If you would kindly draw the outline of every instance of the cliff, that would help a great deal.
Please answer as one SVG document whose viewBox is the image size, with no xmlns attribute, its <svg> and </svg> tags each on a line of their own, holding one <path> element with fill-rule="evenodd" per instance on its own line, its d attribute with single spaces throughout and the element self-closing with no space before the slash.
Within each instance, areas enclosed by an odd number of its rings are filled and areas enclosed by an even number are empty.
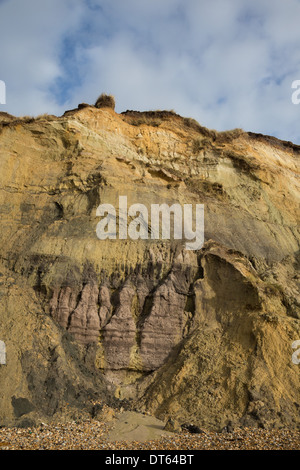
<svg viewBox="0 0 300 470">
<path fill-rule="evenodd" d="M 7 364 L 0 366 L 0 423 L 8 424 L 41 419 L 64 419 L 93 411 L 96 402 L 103 401 L 148 411 L 159 417 L 172 417 L 182 422 L 194 422 L 210 429 L 221 429 L 230 422 L 250 426 L 299 426 L 299 365 L 292 361 L 292 343 L 300 338 L 299 269 L 299 146 L 271 137 L 237 130 L 221 132 L 206 129 L 193 120 L 169 111 L 115 113 L 111 108 L 98 109 L 84 104 L 60 117 L 46 115 L 35 118 L 18 118 L 2 113 L 0 117 L 0 206 L 1 216 L 0 339 L 6 344 Z M 100 204 L 110 204 L 118 210 L 119 196 L 127 196 L 128 205 L 142 204 L 149 209 L 154 204 L 203 204 L 205 221 L 204 244 L 200 250 L 187 250 L 183 239 L 171 239 L 98 239 L 96 229 L 100 219 L 96 212 Z"/>
</svg>

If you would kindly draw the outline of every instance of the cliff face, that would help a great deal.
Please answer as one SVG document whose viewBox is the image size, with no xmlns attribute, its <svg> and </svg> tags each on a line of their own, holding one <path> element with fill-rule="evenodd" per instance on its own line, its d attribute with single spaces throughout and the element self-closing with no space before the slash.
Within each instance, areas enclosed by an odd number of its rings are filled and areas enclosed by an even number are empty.
<svg viewBox="0 0 300 470">
<path fill-rule="evenodd" d="M 81 106 L 61 117 L 43 116 L 36 119 L 16 119 L 3 113 L 0 137 L 1 285 L 0 340 L 6 341 L 7 365 L 0 367 L 0 422 L 7 423 L 44 416 L 67 416 L 66 407 L 91 411 L 93 402 L 108 396 L 131 399 L 137 407 L 148 410 L 160 417 L 173 416 L 183 422 L 194 421 L 204 426 L 220 429 L 232 421 L 250 425 L 299 425 L 299 365 L 292 361 L 292 343 L 300 338 L 299 273 L 299 147 L 273 138 L 237 130 L 219 133 L 205 129 L 191 119 L 185 119 L 172 112 L 127 112 L 119 115 L 109 108 L 97 109 L 91 106 Z M 95 233 L 99 218 L 95 212 L 100 204 L 110 203 L 118 210 L 119 196 L 127 196 L 128 206 L 139 202 L 149 209 L 152 204 L 203 204 L 205 217 L 205 244 L 200 250 L 186 250 L 184 240 L 124 239 L 99 239 Z"/>
</svg>

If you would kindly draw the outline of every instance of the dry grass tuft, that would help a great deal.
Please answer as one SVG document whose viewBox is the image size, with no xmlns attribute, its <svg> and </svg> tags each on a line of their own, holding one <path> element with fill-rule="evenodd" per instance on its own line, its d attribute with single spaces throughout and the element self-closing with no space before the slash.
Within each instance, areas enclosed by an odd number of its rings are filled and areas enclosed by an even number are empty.
<svg viewBox="0 0 300 470">
<path fill-rule="evenodd" d="M 219 132 L 217 136 L 217 141 L 220 142 L 228 142 L 238 138 L 245 134 L 245 132 L 243 129 L 237 128 L 235 129 L 224 131 Z"/>
<path fill-rule="evenodd" d="M 97 108 L 103 108 L 107 107 L 113 109 L 114 111 L 115 107 L 115 99 L 112 95 L 108 95 L 104 93 L 102 93 L 98 98 L 96 101 L 95 106 Z"/>
</svg>

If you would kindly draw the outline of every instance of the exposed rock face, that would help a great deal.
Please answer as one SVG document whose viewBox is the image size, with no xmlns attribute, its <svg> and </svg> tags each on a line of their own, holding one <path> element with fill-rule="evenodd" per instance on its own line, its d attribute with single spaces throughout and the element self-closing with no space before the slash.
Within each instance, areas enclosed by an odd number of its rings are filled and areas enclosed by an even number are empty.
<svg viewBox="0 0 300 470">
<path fill-rule="evenodd" d="M 106 363 L 106 367 L 114 369 L 125 369 L 129 368 L 130 362 L 131 351 L 135 344 L 136 328 L 135 322 L 132 313 L 132 307 L 135 290 L 130 285 L 126 285 L 121 288 L 118 298 L 118 305 L 110 321 L 103 329 L 103 346 L 105 351 Z"/>
<path fill-rule="evenodd" d="M 144 370 L 154 370 L 163 365 L 173 347 L 180 343 L 185 334 L 191 312 L 185 310 L 188 300 L 191 295 L 192 282 L 191 275 L 183 265 L 177 265 L 171 272 L 164 281 L 155 291 L 152 298 L 152 305 L 150 311 L 143 324 L 140 343 L 140 353 Z"/>
<path fill-rule="evenodd" d="M 141 405 L 145 403 L 149 409 L 163 415 L 171 414 L 175 417 L 179 411 L 183 421 L 188 420 L 191 414 L 198 416 L 198 425 L 208 427 L 214 422 L 220 430 L 225 423 L 231 421 L 250 426 L 257 424 L 264 427 L 277 426 L 279 414 L 280 421 L 286 425 L 295 425 L 297 421 L 297 411 L 299 399 L 299 389 L 297 385 L 300 373 L 289 362 L 291 339 L 295 333 L 294 327 L 299 322 L 288 317 L 285 308 L 280 300 L 282 292 L 274 293 L 258 276 L 250 262 L 242 256 L 210 243 L 204 250 L 202 261 L 203 277 L 195 282 L 195 324 L 191 334 L 187 336 L 179 353 L 172 355 L 164 365 L 148 379 L 148 386 L 141 400 Z M 290 400 L 286 398 L 285 388 L 289 382 Z"/>
<path fill-rule="evenodd" d="M 133 397 L 136 406 L 148 409 L 160 417 L 168 416 L 182 423 L 194 421 L 199 426 L 219 429 L 232 422 L 254 426 L 299 425 L 299 366 L 292 362 L 292 343 L 300 338 L 299 266 L 299 147 L 273 138 L 239 131 L 220 133 L 203 128 L 193 120 L 181 118 L 173 112 L 125 113 L 120 115 L 108 108 L 98 109 L 85 105 L 62 116 L 24 120 L 1 115 L 0 149 L 1 273 L 0 339 L 6 343 L 7 365 L 0 366 L 0 423 L 36 418 L 38 412 L 50 417 L 65 414 L 65 405 L 92 407 L 92 401 L 115 395 L 120 398 Z M 99 219 L 95 212 L 100 203 L 110 203 L 116 208 L 121 195 L 127 195 L 128 204 L 141 203 L 150 209 L 151 204 L 205 204 L 205 245 L 198 251 L 186 251 L 184 240 L 127 239 L 99 240 L 95 234 Z"/>
</svg>

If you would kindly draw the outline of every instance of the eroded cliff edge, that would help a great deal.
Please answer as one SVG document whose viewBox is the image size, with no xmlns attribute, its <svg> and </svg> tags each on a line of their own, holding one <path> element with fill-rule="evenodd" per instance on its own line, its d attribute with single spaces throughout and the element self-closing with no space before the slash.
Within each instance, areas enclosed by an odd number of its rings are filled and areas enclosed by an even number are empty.
<svg viewBox="0 0 300 470">
<path fill-rule="evenodd" d="M 12 423 L 41 416 L 52 418 L 92 411 L 96 401 L 132 400 L 133 406 L 161 417 L 172 416 L 182 422 L 196 422 L 201 426 L 220 430 L 230 422 L 256 426 L 299 426 L 299 365 L 292 362 L 292 343 L 300 338 L 299 275 L 299 147 L 291 143 L 238 130 L 220 133 L 203 128 L 193 120 L 180 117 L 173 112 L 115 113 L 111 108 L 97 109 L 92 106 L 81 106 L 60 117 L 44 116 L 34 119 L 18 119 L 2 114 L 0 141 L 1 175 L 1 317 L 0 333 L 7 346 L 7 365 L 0 367 L 1 394 L 0 417 L 2 423 Z M 96 209 L 100 203 L 110 203 L 117 207 L 119 195 L 126 195 L 130 204 L 205 204 L 205 244 L 201 250 L 188 252 L 180 241 L 156 240 L 99 240 L 96 236 Z"/>
</svg>

